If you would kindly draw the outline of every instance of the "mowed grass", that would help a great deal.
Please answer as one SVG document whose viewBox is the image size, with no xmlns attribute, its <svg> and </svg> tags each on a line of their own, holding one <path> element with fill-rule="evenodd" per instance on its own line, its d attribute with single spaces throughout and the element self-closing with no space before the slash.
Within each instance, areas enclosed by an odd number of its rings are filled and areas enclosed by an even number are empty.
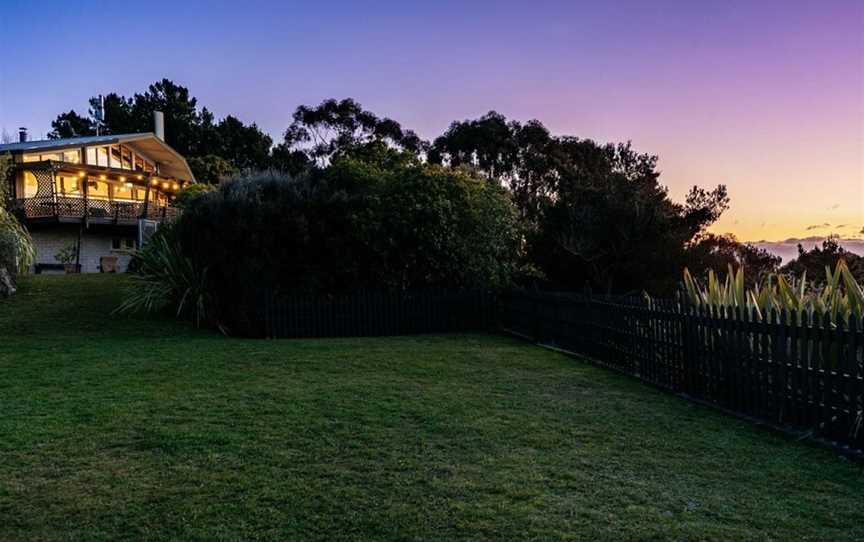
<svg viewBox="0 0 864 542">
<path fill-rule="evenodd" d="M 481 539 L 518 540 L 861 540 L 864 536 L 864 476 L 860 465 L 671 396 L 583 362 L 509 338 L 471 335 L 324 340 L 263 341 L 227 338 L 160 318 L 111 316 L 127 279 L 121 276 L 25 277 L 18 297 L 0 303 L 0 540 L 283 540 L 287 539 L 424 540 Z"/>
</svg>

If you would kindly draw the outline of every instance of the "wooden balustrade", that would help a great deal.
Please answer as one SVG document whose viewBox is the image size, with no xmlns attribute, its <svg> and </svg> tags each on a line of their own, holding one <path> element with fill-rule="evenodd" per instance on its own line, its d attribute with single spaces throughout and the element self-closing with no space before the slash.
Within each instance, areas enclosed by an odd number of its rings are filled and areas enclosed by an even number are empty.
<svg viewBox="0 0 864 542">
<path fill-rule="evenodd" d="M 56 197 L 35 197 L 15 200 L 12 207 L 24 220 L 55 219 L 86 219 L 110 223 L 133 223 L 140 218 L 159 221 L 170 220 L 177 217 L 177 209 L 172 206 L 160 206 L 151 202 L 145 206 L 145 202 L 120 201 L 60 196 Z"/>
</svg>

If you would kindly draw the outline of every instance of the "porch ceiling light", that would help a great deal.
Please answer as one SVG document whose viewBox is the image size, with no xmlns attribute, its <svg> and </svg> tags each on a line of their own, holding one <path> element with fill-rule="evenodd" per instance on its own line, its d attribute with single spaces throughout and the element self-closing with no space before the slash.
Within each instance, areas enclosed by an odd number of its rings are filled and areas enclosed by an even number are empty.
<svg viewBox="0 0 864 542">
<path fill-rule="evenodd" d="M 83 178 L 87 175 L 86 174 L 84 171 L 82 171 L 78 173 L 78 177 Z"/>
<path fill-rule="evenodd" d="M 100 175 L 99 178 L 101 180 L 106 180 L 106 175 L 102 174 L 104 175 Z"/>
</svg>

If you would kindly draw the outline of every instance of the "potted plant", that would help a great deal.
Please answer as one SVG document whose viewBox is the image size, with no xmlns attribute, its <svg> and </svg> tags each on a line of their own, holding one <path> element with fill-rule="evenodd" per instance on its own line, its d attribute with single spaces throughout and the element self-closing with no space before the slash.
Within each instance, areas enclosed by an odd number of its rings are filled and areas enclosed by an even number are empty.
<svg viewBox="0 0 864 542">
<path fill-rule="evenodd" d="M 78 273 L 81 266 L 75 263 L 78 257 L 77 246 L 74 244 L 69 244 L 55 254 L 55 259 L 59 262 L 63 264 L 66 273 Z"/>
</svg>

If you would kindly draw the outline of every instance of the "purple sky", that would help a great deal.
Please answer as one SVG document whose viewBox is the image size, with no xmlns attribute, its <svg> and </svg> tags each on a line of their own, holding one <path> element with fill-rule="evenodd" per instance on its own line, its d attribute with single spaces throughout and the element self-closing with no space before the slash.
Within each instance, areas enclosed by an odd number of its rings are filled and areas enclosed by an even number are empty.
<svg viewBox="0 0 864 542">
<path fill-rule="evenodd" d="M 378 114 L 390 116 L 429 139 L 441 133 L 452 120 L 479 116 L 492 108 L 519 120 L 538 118 L 555 132 L 608 141 L 631 139 L 638 149 L 661 155 L 662 180 L 679 199 L 691 184 L 728 184 L 734 206 L 715 228 L 748 239 L 772 239 L 835 232 L 854 238 L 864 227 L 864 1 L 837 2 L 670 2 L 391 2 L 165 2 L 150 0 L 138 9 L 120 2 L 4 0 L 0 23 L 5 53 L 0 69 L 0 127 L 11 133 L 26 125 L 36 137 L 49 131 L 51 118 L 72 107 L 83 113 L 88 96 L 115 91 L 130 95 L 163 76 L 183 84 L 218 116 L 232 114 L 260 126 L 278 140 L 298 104 L 315 104 L 328 97 L 353 97 Z"/>
</svg>

